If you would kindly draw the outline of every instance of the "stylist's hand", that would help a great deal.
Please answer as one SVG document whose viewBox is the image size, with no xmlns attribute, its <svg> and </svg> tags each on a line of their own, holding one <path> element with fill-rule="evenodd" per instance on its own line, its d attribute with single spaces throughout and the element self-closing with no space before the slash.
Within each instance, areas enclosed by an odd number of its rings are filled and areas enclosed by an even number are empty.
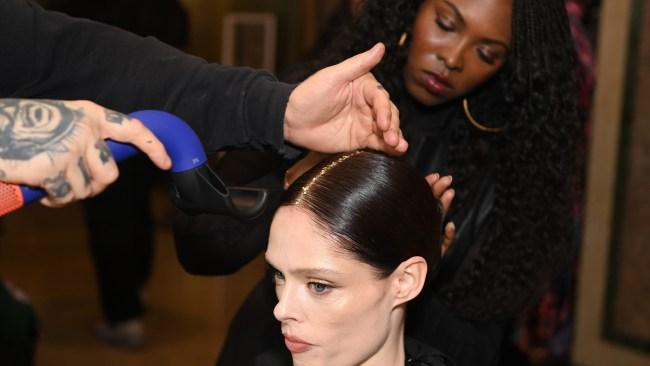
<svg viewBox="0 0 650 366">
<path fill-rule="evenodd" d="M 386 91 L 369 71 L 380 62 L 385 50 L 384 44 L 377 44 L 370 50 L 346 60 L 341 63 L 319 71 L 300 84 L 291 94 L 285 115 L 284 137 L 288 142 L 316 151 L 330 153 L 354 150 L 366 147 L 396 155 L 404 153 L 408 146 L 402 135 L 399 125 L 399 113 Z"/>
<path fill-rule="evenodd" d="M 118 169 L 111 153 L 103 139 L 109 138 L 118 141 L 132 144 L 145 153 L 161 170 L 170 168 L 171 162 L 162 144 L 141 122 L 137 120 L 87 101 L 68 101 L 13 99 L 0 99 L 0 181 L 42 187 L 49 195 L 40 201 L 47 206 L 59 206 L 72 201 L 95 195 L 104 189 L 118 177 Z"/>
<path fill-rule="evenodd" d="M 452 180 L 451 176 L 439 177 L 441 176 L 437 173 L 426 176 L 426 180 L 431 188 L 433 195 L 442 203 L 443 217 L 444 219 L 455 196 L 455 192 L 453 188 L 451 188 Z M 455 224 L 450 221 L 445 224 L 443 235 L 443 239 L 441 243 L 441 254 L 443 257 L 452 244 L 455 238 L 456 231 Z"/>
</svg>

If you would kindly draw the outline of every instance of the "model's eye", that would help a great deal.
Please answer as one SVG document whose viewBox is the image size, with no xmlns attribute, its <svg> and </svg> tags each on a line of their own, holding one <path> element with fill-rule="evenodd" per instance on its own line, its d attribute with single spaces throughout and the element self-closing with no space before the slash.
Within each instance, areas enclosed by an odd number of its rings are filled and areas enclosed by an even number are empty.
<svg viewBox="0 0 650 366">
<path fill-rule="evenodd" d="M 279 271 L 274 269 L 272 270 L 273 280 L 275 284 L 276 284 L 284 282 L 285 279 L 283 274 Z"/>
<path fill-rule="evenodd" d="M 326 293 L 330 291 L 333 287 L 330 285 L 319 282 L 309 282 L 308 285 L 311 291 L 319 295 L 325 294 Z"/>
<path fill-rule="evenodd" d="M 439 17 L 437 17 L 436 20 L 436 24 L 437 24 L 439 28 L 446 32 L 450 32 L 454 30 L 454 25 L 453 21 Z"/>
</svg>

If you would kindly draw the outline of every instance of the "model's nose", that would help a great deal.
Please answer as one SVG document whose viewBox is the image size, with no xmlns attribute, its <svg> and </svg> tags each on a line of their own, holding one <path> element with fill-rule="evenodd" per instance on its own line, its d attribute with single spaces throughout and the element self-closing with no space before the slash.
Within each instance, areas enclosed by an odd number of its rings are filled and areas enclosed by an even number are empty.
<svg viewBox="0 0 650 366">
<path fill-rule="evenodd" d="M 276 319 L 281 322 L 293 319 L 294 320 L 298 320 L 297 307 L 297 297 L 292 294 L 292 287 L 285 283 L 283 286 L 276 287 L 276 293 L 278 298 L 278 302 L 275 307 L 273 313 Z"/>
</svg>

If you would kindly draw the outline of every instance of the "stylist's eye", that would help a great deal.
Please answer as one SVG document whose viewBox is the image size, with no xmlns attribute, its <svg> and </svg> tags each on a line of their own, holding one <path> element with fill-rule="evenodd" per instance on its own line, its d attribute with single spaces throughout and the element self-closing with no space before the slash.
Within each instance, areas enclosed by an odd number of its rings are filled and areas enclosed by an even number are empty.
<svg viewBox="0 0 650 366">
<path fill-rule="evenodd" d="M 488 51 L 479 48 L 477 51 L 479 58 L 484 62 L 490 65 L 492 65 L 496 62 L 496 58 Z"/>
<path fill-rule="evenodd" d="M 319 282 L 309 282 L 308 285 L 312 292 L 317 293 L 315 294 L 321 295 L 326 293 L 330 291 L 333 287 L 330 285 Z"/>
<path fill-rule="evenodd" d="M 436 23 L 440 29 L 441 27 L 441 29 L 446 32 L 450 32 L 454 30 L 454 23 L 450 21 L 439 17 L 437 18 L 436 19 Z"/>
</svg>

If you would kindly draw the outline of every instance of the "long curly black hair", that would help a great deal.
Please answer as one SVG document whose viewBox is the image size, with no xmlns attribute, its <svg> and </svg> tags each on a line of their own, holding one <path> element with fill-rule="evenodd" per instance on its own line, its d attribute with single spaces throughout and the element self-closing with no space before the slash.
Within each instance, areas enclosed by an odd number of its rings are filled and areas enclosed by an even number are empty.
<svg viewBox="0 0 650 366">
<path fill-rule="evenodd" d="M 577 106 L 577 62 L 563 0 L 513 0 L 512 43 L 508 59 L 502 68 L 491 80 L 468 96 L 472 109 L 481 119 L 503 128 L 499 134 L 486 134 L 472 127 L 461 113 L 448 113 L 450 109 L 461 109 L 459 101 L 431 108 L 431 118 L 457 118 L 445 167 L 453 175 L 456 194 L 450 214 L 462 209 L 472 180 L 487 161 L 496 161 L 494 207 L 487 220 L 484 242 L 470 264 L 439 292 L 439 297 L 460 316 L 477 320 L 500 320 L 516 315 L 545 280 L 566 263 L 575 223 L 574 207 L 581 198 L 576 183 L 580 169 L 582 145 Z M 408 44 L 400 47 L 397 42 L 404 31 L 409 32 L 423 0 L 366 0 L 359 14 L 311 64 L 311 71 L 332 64 L 369 48 L 377 42 L 383 42 L 387 49 L 386 56 L 373 72 L 398 104 L 407 97 L 403 82 L 403 72 Z"/>
</svg>

